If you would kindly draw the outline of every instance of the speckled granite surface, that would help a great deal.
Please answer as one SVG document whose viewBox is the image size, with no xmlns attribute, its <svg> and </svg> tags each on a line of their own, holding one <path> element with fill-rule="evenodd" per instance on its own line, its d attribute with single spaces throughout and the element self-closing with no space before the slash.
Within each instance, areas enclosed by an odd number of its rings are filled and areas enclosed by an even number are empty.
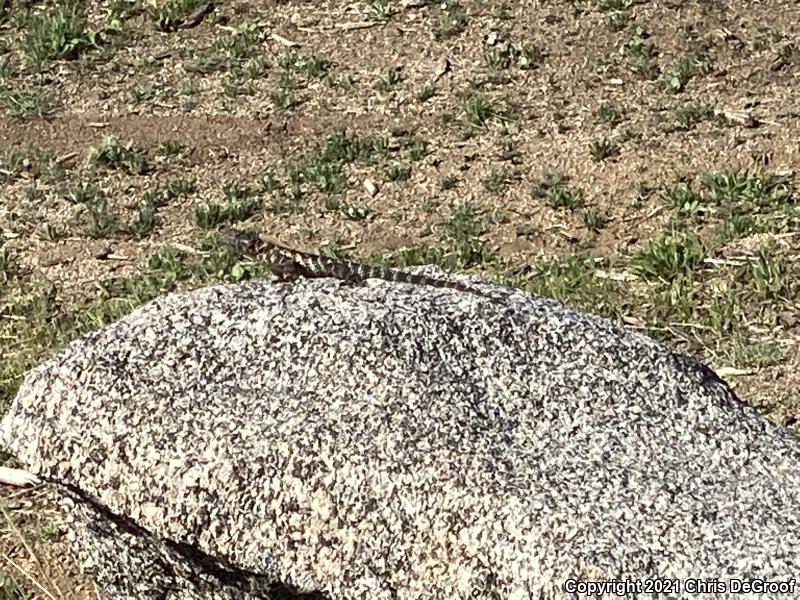
<svg viewBox="0 0 800 600">
<path fill-rule="evenodd" d="M 111 327 L 76 342 L 28 375 L 0 429 L 0 441 L 31 471 L 60 485 L 70 511 L 74 551 L 111 598 L 266 598 L 276 586 L 325 598 L 566 598 L 565 579 L 728 577 L 785 580 L 800 574 L 800 449 L 797 438 L 764 422 L 709 371 L 643 337 L 538 298 L 516 293 L 497 303 L 459 292 L 376 282 L 353 288 L 328 279 L 284 284 L 257 282 L 159 298 Z"/>
</svg>

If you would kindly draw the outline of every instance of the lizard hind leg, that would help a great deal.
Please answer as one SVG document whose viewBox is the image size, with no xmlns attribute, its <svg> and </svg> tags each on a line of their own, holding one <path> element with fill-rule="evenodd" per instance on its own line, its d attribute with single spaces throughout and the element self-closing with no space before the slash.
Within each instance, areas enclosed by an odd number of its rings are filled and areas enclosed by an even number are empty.
<svg viewBox="0 0 800 600">
<path fill-rule="evenodd" d="M 332 276 L 338 279 L 353 285 L 364 285 L 366 278 L 361 271 L 360 265 L 346 261 L 340 261 L 332 264 Z"/>
</svg>

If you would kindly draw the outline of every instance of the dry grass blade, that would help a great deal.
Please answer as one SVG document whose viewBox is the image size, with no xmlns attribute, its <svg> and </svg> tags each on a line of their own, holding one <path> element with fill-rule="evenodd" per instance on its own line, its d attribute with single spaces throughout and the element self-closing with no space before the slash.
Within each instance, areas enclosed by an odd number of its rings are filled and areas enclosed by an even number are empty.
<svg viewBox="0 0 800 600">
<path fill-rule="evenodd" d="M 50 600 L 60 600 L 63 596 L 56 597 L 51 594 L 35 577 L 14 561 L 14 560 L 4 553 L 0 553 L 1 557 L 27 580 L 46 596 Z"/>
<path fill-rule="evenodd" d="M 31 558 L 38 567 L 48 586 L 51 590 L 55 590 L 57 597 L 50 592 L 32 575 L 21 567 L 9 557 L 3 553 L 3 557 L 11 564 L 27 579 L 47 596 L 50 600 L 64 600 L 64 595 L 55 583 L 50 579 L 44 566 L 36 553 L 16 526 L 4 502 L 0 504 L 0 509 L 9 527 L 26 550 Z"/>
</svg>

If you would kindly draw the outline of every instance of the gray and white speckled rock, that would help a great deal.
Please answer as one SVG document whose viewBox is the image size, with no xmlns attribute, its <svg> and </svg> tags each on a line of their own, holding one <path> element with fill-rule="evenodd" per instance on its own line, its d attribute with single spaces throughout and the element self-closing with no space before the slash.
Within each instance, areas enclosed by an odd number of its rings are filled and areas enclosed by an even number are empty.
<svg viewBox="0 0 800 600">
<path fill-rule="evenodd" d="M 515 292 L 499 303 L 455 291 L 377 282 L 353 288 L 328 279 L 279 284 L 263 281 L 166 296 L 144 306 L 119 323 L 77 341 L 28 375 L 0 429 L 0 441 L 32 472 L 59 485 L 72 518 L 74 552 L 111 598 L 258 598 L 277 586 L 334 599 L 566 598 L 565 579 L 731 577 L 785 580 L 800 573 L 800 450 L 796 437 L 763 421 L 707 369 L 642 336 L 542 299 Z"/>
</svg>

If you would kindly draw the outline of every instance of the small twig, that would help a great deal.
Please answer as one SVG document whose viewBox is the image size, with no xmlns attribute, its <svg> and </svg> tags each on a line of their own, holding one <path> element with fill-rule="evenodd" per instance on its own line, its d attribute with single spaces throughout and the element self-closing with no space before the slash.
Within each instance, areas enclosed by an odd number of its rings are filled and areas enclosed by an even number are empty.
<svg viewBox="0 0 800 600">
<path fill-rule="evenodd" d="M 302 44 L 296 42 L 277 34 L 273 33 L 270 36 L 271 39 L 287 47 L 298 47 Z"/>
<path fill-rule="evenodd" d="M 9 485 L 17 487 L 24 487 L 37 484 L 40 481 L 34 475 L 24 470 L 0 466 L 0 482 Z"/>
<path fill-rule="evenodd" d="M 747 370 L 740 369 L 733 367 L 721 367 L 714 370 L 721 377 L 741 376 L 745 376 L 752 375 L 757 373 L 757 371 L 746 369 Z"/>
<path fill-rule="evenodd" d="M 656 206 L 658 207 L 654 207 L 651 211 L 649 211 L 645 217 L 645 219 L 649 219 L 655 216 L 660 213 L 664 210 L 664 206 Z"/>
<path fill-rule="evenodd" d="M 732 122 L 748 128 L 755 128 L 760 124 L 760 120 L 748 111 L 741 110 L 721 109 L 716 109 L 714 112 L 715 116 L 720 117 Z"/>
<path fill-rule="evenodd" d="M 78 152 L 69 152 L 65 154 L 60 156 L 55 159 L 55 163 L 60 164 L 67 161 L 72 159 L 78 156 Z"/>
<path fill-rule="evenodd" d="M 356 30 L 369 28 L 377 26 L 384 25 L 385 23 L 381 21 L 363 21 L 359 22 L 353 22 L 337 24 L 334 27 L 334 29 L 345 30 Z"/>
<path fill-rule="evenodd" d="M 106 260 L 129 261 L 135 260 L 134 259 L 128 256 L 118 254 L 110 253 L 105 258 Z"/>
<path fill-rule="evenodd" d="M 197 249 L 191 246 L 177 242 L 170 242 L 170 246 L 188 254 L 199 256 L 208 256 L 210 253 L 206 251 L 197 250 Z"/>
</svg>

